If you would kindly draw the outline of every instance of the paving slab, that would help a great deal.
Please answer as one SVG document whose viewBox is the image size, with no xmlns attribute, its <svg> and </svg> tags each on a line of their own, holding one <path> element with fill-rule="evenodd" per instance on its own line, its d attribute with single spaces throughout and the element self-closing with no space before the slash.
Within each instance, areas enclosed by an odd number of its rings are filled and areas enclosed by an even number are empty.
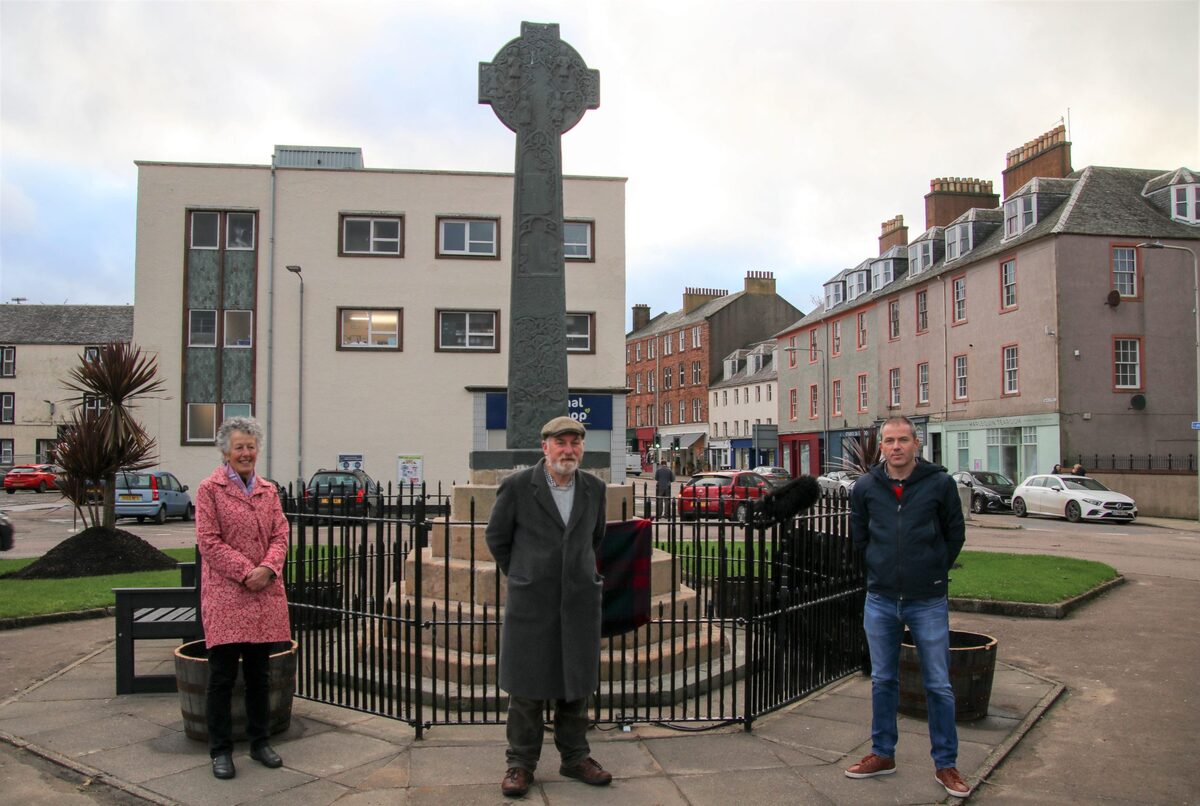
<svg viewBox="0 0 1200 806">
<path fill-rule="evenodd" d="M 232 780 L 215 780 L 208 764 L 141 783 L 142 787 L 177 802 L 197 806 L 230 806 L 243 803 L 256 803 L 269 796 L 295 788 L 316 779 L 312 776 L 285 768 L 267 769 L 243 753 L 233 755 L 237 774 Z"/>
<path fill-rule="evenodd" d="M 67 756 L 78 758 L 98 751 L 157 738 L 163 735 L 165 729 L 161 725 L 129 715 L 121 714 L 96 720 L 43 730 L 38 730 L 28 734 L 28 738 L 37 744 Z"/>
<path fill-rule="evenodd" d="M 350 788 L 359 790 L 406 789 L 410 782 L 410 754 L 406 751 L 394 757 L 376 760 L 356 767 L 334 776 L 332 780 Z"/>
<path fill-rule="evenodd" d="M 600 787 L 590 786 L 577 781 L 561 781 L 547 782 L 541 785 L 541 790 L 547 804 L 554 806 L 565 806 L 577 804 L 616 804 L 620 806 L 631 806 L 635 804 L 654 804 L 658 806 L 686 806 L 687 801 L 671 778 L 654 777 L 614 780 L 611 785 Z M 499 794 L 498 786 L 495 791 Z"/>
<path fill-rule="evenodd" d="M 272 739 L 272 744 L 284 760 L 284 767 L 316 777 L 330 777 L 357 767 L 368 761 L 396 757 L 402 750 L 387 742 L 347 731 L 328 731 L 294 740 L 288 739 Z"/>
<path fill-rule="evenodd" d="M 409 750 L 411 786 L 417 788 L 431 786 L 453 786 L 475 784 L 494 783 L 497 787 L 504 774 L 504 745 L 498 744 L 488 748 L 465 746 L 413 747 Z M 548 756 L 558 756 L 551 746 L 543 751 L 543 762 L 549 761 Z M 551 766 L 543 763 L 542 767 Z"/>
<path fill-rule="evenodd" d="M 805 779 L 800 772 L 791 768 L 746 770 L 698 775 L 672 776 L 676 785 L 692 806 L 727 806 L 732 803 L 744 803 L 766 806 L 801 804 L 827 804 L 831 802 Z"/>
<path fill-rule="evenodd" d="M 144 741 L 127 744 L 96 752 L 80 757 L 81 761 L 95 768 L 103 770 L 123 780 L 139 784 L 152 779 L 165 777 L 172 774 L 198 767 L 209 769 L 210 760 L 207 752 L 198 753 L 194 742 L 181 732 L 173 731 Z"/>
<path fill-rule="evenodd" d="M 751 734 L 742 733 L 716 736 L 694 735 L 663 739 L 647 740 L 646 746 L 664 772 L 672 776 L 736 770 L 761 769 L 785 766 L 784 762 L 775 754 L 773 745 Z"/>
</svg>

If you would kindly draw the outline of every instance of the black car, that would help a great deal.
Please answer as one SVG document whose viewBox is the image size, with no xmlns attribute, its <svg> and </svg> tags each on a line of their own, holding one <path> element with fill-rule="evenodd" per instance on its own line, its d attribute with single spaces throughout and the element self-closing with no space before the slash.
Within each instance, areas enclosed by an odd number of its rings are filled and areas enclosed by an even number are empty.
<svg viewBox="0 0 1200 806">
<path fill-rule="evenodd" d="M 303 491 L 307 511 L 322 516 L 334 515 L 371 516 L 379 514 L 381 502 L 380 485 L 362 470 L 328 470 L 322 469 L 314 473 Z"/>
<path fill-rule="evenodd" d="M 1010 511 L 1015 483 L 1002 474 L 989 471 L 960 471 L 953 474 L 953 478 L 959 483 L 971 489 L 971 510 L 975 513 Z"/>
</svg>

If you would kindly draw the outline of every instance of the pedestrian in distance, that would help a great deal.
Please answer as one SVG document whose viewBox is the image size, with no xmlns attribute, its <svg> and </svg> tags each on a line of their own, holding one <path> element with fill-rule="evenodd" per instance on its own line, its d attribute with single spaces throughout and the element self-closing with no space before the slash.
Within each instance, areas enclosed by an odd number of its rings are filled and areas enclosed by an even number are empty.
<svg viewBox="0 0 1200 806">
<path fill-rule="evenodd" d="M 661 461 L 655 472 L 656 516 L 661 518 L 664 512 L 664 508 L 669 509 L 669 503 L 672 490 L 672 484 L 675 479 L 674 473 L 666 461 Z"/>
<path fill-rule="evenodd" d="M 196 505 L 196 538 L 202 562 L 201 607 L 210 676 L 206 697 L 206 715 L 213 775 L 220 780 L 234 778 L 231 701 L 240 659 L 245 686 L 245 706 L 251 758 L 270 768 L 280 768 L 282 760 L 269 743 L 269 657 L 276 642 L 291 642 L 288 610 L 282 578 L 283 565 L 288 549 L 288 527 L 275 486 L 256 476 L 255 465 L 264 434 L 260 423 L 249 417 L 231 417 L 222 422 L 215 438 L 224 462 L 198 487 Z"/>
<path fill-rule="evenodd" d="M 1086 470 L 1082 465 L 1077 463 L 1073 467 L 1071 471 L 1073 475 L 1078 476 L 1086 476 Z"/>
<path fill-rule="evenodd" d="M 872 687 L 872 751 L 844 772 L 848 778 L 867 778 L 894 773 L 899 691 L 899 649 L 907 626 L 917 647 L 928 708 L 928 725 L 936 779 L 952 797 L 965 797 L 972 792 L 957 770 L 958 742 L 955 721 L 955 700 L 949 677 L 948 572 L 965 542 L 964 519 L 956 485 L 943 467 L 917 458 L 921 446 L 912 422 L 904 416 L 890 417 L 879 430 L 883 460 L 857 481 L 851 493 L 851 537 L 856 549 L 865 551 L 868 582 L 863 621 L 870 651 Z"/>
<path fill-rule="evenodd" d="M 500 786 L 504 796 L 522 797 L 531 787 L 543 744 L 543 715 L 547 702 L 554 702 L 554 741 L 561 758 L 559 773 L 597 787 L 609 784 L 613 776 L 591 757 L 586 734 L 589 724 L 586 701 L 598 684 L 603 579 L 597 573 L 596 551 L 606 530 L 606 486 L 600 479 L 581 470 L 586 429 L 578 422 L 564 415 L 548 421 L 541 430 L 543 458 L 533 467 L 512 474 L 501 482 L 486 530 L 486 542 L 506 581 L 506 599 L 499 654 L 499 687 L 508 693 L 506 772 Z"/>
<path fill-rule="evenodd" d="M 1062 469 L 1061 465 L 1056 463 L 1052 468 L 1050 472 L 1053 475 L 1058 475 L 1062 473 Z"/>
</svg>

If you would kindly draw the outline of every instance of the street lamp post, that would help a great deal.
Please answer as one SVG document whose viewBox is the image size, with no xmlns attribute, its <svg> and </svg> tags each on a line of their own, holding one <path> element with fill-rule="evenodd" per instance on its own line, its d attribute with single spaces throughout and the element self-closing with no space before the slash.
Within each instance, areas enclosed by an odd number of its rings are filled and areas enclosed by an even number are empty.
<svg viewBox="0 0 1200 806">
<path fill-rule="evenodd" d="M 285 268 L 297 277 L 300 283 L 299 292 L 299 330 L 298 359 L 298 412 L 297 435 L 297 480 L 300 485 L 304 485 L 303 468 L 303 416 L 304 386 L 303 382 L 304 360 L 304 282 L 302 274 L 302 267 L 298 265 L 289 265 Z"/>
<path fill-rule="evenodd" d="M 1165 249 L 1187 253 L 1192 258 L 1194 287 L 1193 304 L 1193 310 L 1195 321 L 1196 337 L 1195 350 L 1196 348 L 1197 414 L 1200 415 L 1200 262 L 1194 249 L 1175 245 L 1165 244 L 1160 241 L 1138 243 L 1135 248 L 1156 250 Z M 1200 468 L 1198 468 L 1197 479 L 1197 518 L 1200 519 Z M 1197 462 L 1200 463 L 1200 430 L 1197 430 Z"/>
</svg>

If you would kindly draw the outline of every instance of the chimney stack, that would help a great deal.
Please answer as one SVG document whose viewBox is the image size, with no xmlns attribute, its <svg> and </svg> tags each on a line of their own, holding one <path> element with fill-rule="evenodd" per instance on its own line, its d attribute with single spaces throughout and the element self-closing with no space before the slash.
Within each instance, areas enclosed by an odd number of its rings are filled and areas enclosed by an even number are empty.
<svg viewBox="0 0 1200 806">
<path fill-rule="evenodd" d="M 745 293 L 752 294 L 773 295 L 776 291 L 776 282 L 772 271 L 756 271 L 752 270 L 747 272 L 744 284 Z"/>
<path fill-rule="evenodd" d="M 650 306 L 643 304 L 636 304 L 632 306 L 632 330 L 636 332 L 647 326 L 650 320 Z"/>
<path fill-rule="evenodd" d="M 716 289 L 688 287 L 684 289 L 683 298 L 683 313 L 688 314 L 709 301 L 728 295 L 729 291 Z"/>
<path fill-rule="evenodd" d="M 1006 168 L 1003 174 L 1003 191 L 1005 200 L 1034 177 L 1063 178 L 1072 173 L 1071 158 L 1071 143 L 1066 140 L 1065 125 L 1060 124 L 1052 130 L 1006 154 Z"/>
<path fill-rule="evenodd" d="M 972 178 L 946 177 L 933 179 L 930 183 L 930 192 L 925 197 L 926 229 L 946 226 L 963 213 L 972 208 L 994 209 L 999 206 L 999 198 L 993 191 L 992 181 Z"/>
<path fill-rule="evenodd" d="M 881 234 L 879 238 L 879 255 L 883 255 L 894 246 L 908 246 L 908 228 L 904 224 L 903 215 L 899 214 L 895 218 L 881 223 Z"/>
</svg>

